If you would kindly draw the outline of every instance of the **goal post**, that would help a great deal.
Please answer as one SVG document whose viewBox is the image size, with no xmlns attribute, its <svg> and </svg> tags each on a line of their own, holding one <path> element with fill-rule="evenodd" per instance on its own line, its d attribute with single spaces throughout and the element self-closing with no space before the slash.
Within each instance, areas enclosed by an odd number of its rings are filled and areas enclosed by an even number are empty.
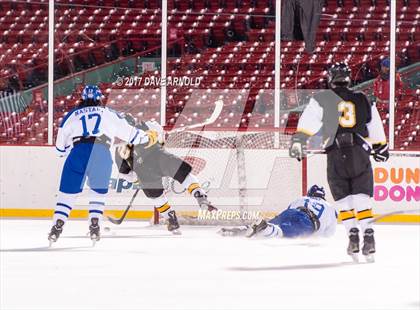
<svg viewBox="0 0 420 310">
<path fill-rule="evenodd" d="M 214 130 L 196 131 L 192 130 L 179 132 L 168 131 L 165 146 L 168 151 L 179 156 L 191 164 L 194 173 L 199 179 L 204 189 L 208 192 L 209 200 L 220 210 L 226 212 L 222 217 L 235 217 L 229 220 L 225 218 L 199 221 L 196 224 L 213 224 L 224 223 L 228 224 L 245 223 L 247 219 L 260 214 L 266 218 L 286 209 L 290 202 L 296 199 L 306 191 L 306 174 L 303 170 L 304 164 L 289 157 L 288 150 L 290 135 L 281 133 L 277 130 L 248 130 L 228 129 Z M 164 181 L 165 192 L 180 218 L 180 222 L 190 222 L 200 216 L 199 208 L 194 198 L 190 197 L 178 182 L 167 177 Z M 155 211 L 155 223 L 159 222 L 158 215 Z"/>
</svg>

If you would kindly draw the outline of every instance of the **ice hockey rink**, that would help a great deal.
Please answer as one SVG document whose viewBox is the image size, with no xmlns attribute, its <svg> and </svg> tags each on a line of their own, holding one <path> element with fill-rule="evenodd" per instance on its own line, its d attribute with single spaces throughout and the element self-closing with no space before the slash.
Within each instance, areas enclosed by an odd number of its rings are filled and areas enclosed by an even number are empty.
<svg viewBox="0 0 420 310">
<path fill-rule="evenodd" d="M 227 309 L 420 309 L 420 225 L 376 225 L 377 253 L 375 263 L 353 263 L 345 252 L 347 240 L 343 226 L 339 225 L 336 235 L 329 239 L 251 239 L 218 236 L 216 227 L 183 227 L 183 235 L 170 235 L 163 226 L 151 226 L 144 222 L 128 221 L 104 233 L 102 240 L 92 247 L 90 239 L 86 237 L 87 225 L 85 221 L 68 221 L 61 239 L 49 249 L 46 235 L 51 223 L 46 220 L 1 220 L 0 255 L 0 309 Z"/>
</svg>

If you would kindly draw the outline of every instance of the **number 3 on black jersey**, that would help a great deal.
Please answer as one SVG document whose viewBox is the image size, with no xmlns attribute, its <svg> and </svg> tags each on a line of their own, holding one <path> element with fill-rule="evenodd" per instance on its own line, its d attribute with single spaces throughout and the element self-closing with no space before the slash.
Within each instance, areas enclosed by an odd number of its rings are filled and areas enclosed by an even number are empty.
<svg viewBox="0 0 420 310">
<path fill-rule="evenodd" d="M 353 102 L 349 101 L 343 101 L 338 104 L 338 111 L 342 113 L 340 117 L 339 118 L 339 123 L 341 127 L 347 128 L 351 128 L 355 126 L 356 124 L 356 112 L 355 105 Z"/>
</svg>

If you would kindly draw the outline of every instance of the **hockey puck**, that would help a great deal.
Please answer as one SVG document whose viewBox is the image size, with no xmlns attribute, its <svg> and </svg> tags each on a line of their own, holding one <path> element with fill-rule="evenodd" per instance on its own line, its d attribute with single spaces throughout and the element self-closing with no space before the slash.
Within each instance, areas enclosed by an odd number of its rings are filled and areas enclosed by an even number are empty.
<svg viewBox="0 0 420 310">
<path fill-rule="evenodd" d="M 111 230 L 110 227 L 104 227 L 104 230 L 105 232 L 109 232 Z"/>
</svg>

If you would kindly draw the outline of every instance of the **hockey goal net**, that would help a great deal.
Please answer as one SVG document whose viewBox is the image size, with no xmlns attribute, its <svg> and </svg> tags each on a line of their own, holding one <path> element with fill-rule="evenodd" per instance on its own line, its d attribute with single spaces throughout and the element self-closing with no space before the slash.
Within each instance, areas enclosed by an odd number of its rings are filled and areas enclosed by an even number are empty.
<svg viewBox="0 0 420 310">
<path fill-rule="evenodd" d="M 302 164 L 288 156 L 288 148 L 290 136 L 273 131 L 247 131 L 231 130 L 209 131 L 194 131 L 168 132 L 165 144 L 167 150 L 181 157 L 192 165 L 194 174 L 198 177 L 203 187 L 207 192 L 210 200 L 220 211 L 216 215 L 203 217 L 204 213 L 199 211 L 195 199 L 191 198 L 177 182 L 169 178 L 165 179 L 164 183 L 167 194 L 182 222 L 198 224 L 241 223 L 252 221 L 258 214 L 265 216 L 271 216 L 286 208 L 290 202 L 300 196 L 305 189 L 305 170 Z M 160 220 L 155 212 L 155 224 Z"/>
</svg>

